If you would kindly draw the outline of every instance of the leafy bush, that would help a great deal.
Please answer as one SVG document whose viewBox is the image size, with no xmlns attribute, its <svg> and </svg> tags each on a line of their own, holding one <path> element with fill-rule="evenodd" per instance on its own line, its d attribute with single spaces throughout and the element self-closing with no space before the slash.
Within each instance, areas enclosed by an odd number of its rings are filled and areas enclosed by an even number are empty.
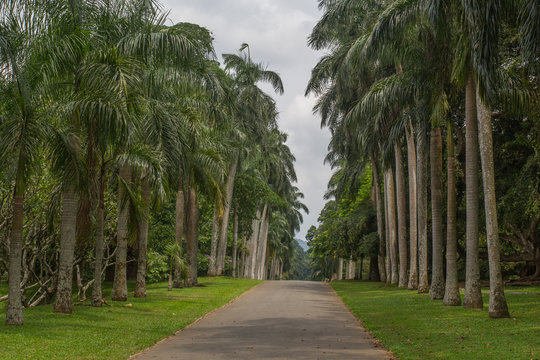
<svg viewBox="0 0 540 360">
<path fill-rule="evenodd" d="M 150 251 L 147 255 L 147 271 L 146 278 L 149 283 L 155 283 L 163 280 L 167 278 L 168 270 L 167 256 L 157 253 L 159 252 Z"/>
</svg>

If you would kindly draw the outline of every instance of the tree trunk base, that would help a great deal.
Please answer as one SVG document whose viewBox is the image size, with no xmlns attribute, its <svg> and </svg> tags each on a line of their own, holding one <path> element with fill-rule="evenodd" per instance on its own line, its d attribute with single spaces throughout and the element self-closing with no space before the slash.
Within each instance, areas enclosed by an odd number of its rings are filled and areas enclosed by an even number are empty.
<svg viewBox="0 0 540 360">
<path fill-rule="evenodd" d="M 24 323 L 23 317 L 22 308 L 14 309 L 16 308 L 8 308 L 7 312 L 6 313 L 6 325 L 13 326 L 22 326 Z"/>
<path fill-rule="evenodd" d="M 509 318 L 510 316 L 507 303 L 503 292 L 498 294 L 490 294 L 489 313 L 490 318 Z"/>
<path fill-rule="evenodd" d="M 134 296 L 136 298 L 146 298 L 146 289 L 135 289 Z"/>
<path fill-rule="evenodd" d="M 408 290 L 417 290 L 418 288 L 418 286 L 417 275 L 414 275 L 409 278 L 408 287 L 407 285 Z"/>
<path fill-rule="evenodd" d="M 457 306 L 461 305 L 461 298 L 458 290 L 457 294 L 455 293 L 449 293 L 445 294 L 445 296 L 443 300 L 443 305 L 448 306 Z"/>
<path fill-rule="evenodd" d="M 72 312 L 72 304 L 55 304 L 54 312 L 56 313 L 71 314 Z"/>
<path fill-rule="evenodd" d="M 439 283 L 432 283 L 431 289 L 430 292 L 430 296 L 431 300 L 441 300 L 444 298 L 444 294 L 445 290 L 444 285 L 443 285 Z"/>
</svg>

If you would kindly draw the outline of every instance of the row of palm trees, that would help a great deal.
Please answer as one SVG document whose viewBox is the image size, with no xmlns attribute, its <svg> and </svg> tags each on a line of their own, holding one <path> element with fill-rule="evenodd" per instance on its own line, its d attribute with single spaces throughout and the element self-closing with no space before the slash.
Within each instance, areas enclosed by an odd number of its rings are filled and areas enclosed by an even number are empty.
<svg viewBox="0 0 540 360">
<path fill-rule="evenodd" d="M 81 0 L 51 1 L 14 0 L 0 3 L 0 156 L 13 191 L 8 274 L 9 288 L 6 324 L 22 325 L 21 255 L 25 240 L 25 199 L 29 185 L 36 173 L 51 170 L 58 188 L 59 239 L 57 261 L 47 266 L 56 267 L 54 312 L 71 313 L 73 308 L 72 287 L 76 245 L 89 243 L 93 262 L 92 305 L 101 307 L 105 244 L 107 199 L 111 194 L 117 203 L 115 262 L 112 300 L 124 301 L 128 298 L 127 269 L 129 244 L 135 241 L 138 252 L 135 297 L 145 297 L 148 237 L 152 210 L 174 193 L 176 200 L 174 256 L 181 259 L 181 247 L 185 247 L 185 266 L 176 260 L 174 286 L 197 285 L 197 261 L 199 226 L 199 200 L 202 195 L 215 203 L 210 275 L 223 275 L 229 239 L 228 225 L 233 220 L 233 259 L 245 257 L 243 277 L 265 278 L 270 271 L 276 277 L 274 262 L 285 262 L 294 231 L 301 221 L 302 195 L 294 185 L 294 158 L 286 144 L 286 135 L 277 128 L 277 112 L 274 100 L 257 86 L 260 81 L 269 82 L 279 94 L 284 91 L 279 75 L 252 61 L 248 45 L 243 45 L 238 55 L 224 55 L 225 70 L 215 59 L 211 32 L 197 25 L 185 23 L 166 26 L 167 15 L 157 2 L 144 0 L 85 1 Z M 264 196 L 253 196 L 245 203 L 232 198 L 240 175 L 244 181 L 258 184 Z"/>
<path fill-rule="evenodd" d="M 466 260 L 466 273 L 464 307 L 482 308 L 479 259 L 479 158 L 481 166 L 490 280 L 489 315 L 494 318 L 509 317 L 504 292 L 500 262 L 491 122 L 493 109 L 506 109 L 525 114 L 538 97 L 537 91 L 528 92 L 518 85 L 519 80 L 531 81 L 538 72 L 538 48 L 530 44 L 538 41 L 538 17 L 528 1 L 516 2 L 493 1 L 482 3 L 471 1 L 401 0 L 384 2 L 343 0 L 337 1 L 319 0 L 319 5 L 324 13 L 308 40 L 313 49 L 326 49 L 330 52 L 316 65 L 306 91 L 320 96 L 315 110 L 321 114 L 322 125 L 331 128 L 332 136 L 327 161 L 341 173 L 334 196 L 345 197 L 351 190 L 356 172 L 372 171 L 378 234 L 380 241 L 378 265 L 381 280 L 430 294 L 432 299 L 444 299 L 444 305 L 460 305 L 457 270 L 456 187 L 456 165 L 452 109 L 460 106 L 460 92 L 465 92 Z M 523 73 L 531 74 L 530 78 L 512 79 L 501 64 L 502 26 L 515 26 L 517 18 L 528 20 L 520 25 L 520 53 Z M 443 240 L 443 131 L 446 131 L 446 245 Z M 431 278 L 428 273 L 428 227 L 430 223 L 432 240 Z M 446 251 L 446 266 L 442 263 Z"/>
</svg>

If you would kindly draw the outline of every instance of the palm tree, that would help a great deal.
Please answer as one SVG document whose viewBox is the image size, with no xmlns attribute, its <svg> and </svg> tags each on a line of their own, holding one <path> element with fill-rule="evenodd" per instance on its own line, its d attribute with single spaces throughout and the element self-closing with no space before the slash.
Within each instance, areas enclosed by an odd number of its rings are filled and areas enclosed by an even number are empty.
<svg viewBox="0 0 540 360">
<path fill-rule="evenodd" d="M 233 73 L 233 93 L 239 103 L 242 104 L 243 111 L 239 112 L 237 116 L 241 117 L 242 127 L 249 137 L 257 138 L 258 127 L 263 127 L 275 122 L 275 119 L 267 118 L 259 112 L 264 109 L 264 104 L 261 108 L 261 103 L 266 97 L 256 85 L 260 82 L 266 82 L 270 83 L 278 95 L 284 92 L 282 81 L 277 73 L 269 70 L 263 64 L 254 62 L 251 58 L 248 44 L 241 44 L 240 52 L 247 50 L 247 54 L 224 54 L 225 65 L 225 69 Z M 229 219 L 234 186 L 234 182 L 238 165 L 239 155 L 235 154 L 230 164 L 225 189 L 225 198 L 217 248 L 216 258 L 214 262 L 211 255 L 210 264 L 215 263 L 215 269 L 210 267 L 209 272 L 218 275 L 223 275 L 227 244 Z M 250 123 L 262 122 L 254 128 Z M 254 113 L 258 115 L 258 119 L 253 117 Z"/>
<path fill-rule="evenodd" d="M 477 6 L 465 1 L 464 10 L 465 28 L 471 31 L 471 38 L 469 43 L 471 63 L 477 80 L 475 92 L 479 142 L 485 206 L 486 230 L 490 276 L 490 286 L 489 311 L 490 317 L 497 318 L 509 317 L 508 308 L 504 294 L 504 285 L 501 272 L 496 204 L 491 119 L 491 114 L 488 108 L 490 98 L 497 90 L 497 83 L 496 79 L 497 73 L 499 27 L 501 12 L 501 6 L 499 2 L 484 4 Z"/>
<path fill-rule="evenodd" d="M 449 120 L 447 124 L 447 146 L 448 150 L 447 159 L 447 225 L 446 262 L 446 275 L 445 292 L 443 300 L 444 305 L 451 306 L 457 306 L 461 304 L 461 299 L 458 284 L 457 253 L 456 215 L 456 193 L 455 156 L 453 134 L 451 121 Z"/>
<path fill-rule="evenodd" d="M 39 95 L 38 91 L 39 65 L 31 63 L 32 55 L 35 50 L 35 40 L 43 18 L 43 13 L 30 2 L 20 0 L 8 2 L 0 5 L 0 68 L 6 85 L 1 88 L 1 95 L 6 110 L 5 119 L 0 130 L 0 153 L 1 160 L 13 160 L 15 171 L 13 198 L 13 214 L 11 226 L 8 280 L 8 301 L 6 313 L 6 325 L 23 325 L 23 320 L 20 283 L 21 277 L 21 263 L 23 239 L 24 206 L 29 170 L 39 148 L 39 142 L 45 138 L 47 126 L 35 114 L 38 103 Z M 35 22 L 29 22 L 24 20 L 35 16 Z"/>
<path fill-rule="evenodd" d="M 433 241 L 432 252 L 432 271 L 430 296 L 432 300 L 441 300 L 444 296 L 443 252 L 442 215 L 442 181 L 441 177 L 442 169 L 442 143 L 441 128 L 437 127 L 431 131 L 430 146 L 431 193 L 432 221 L 432 237 Z"/>
<path fill-rule="evenodd" d="M 399 287 L 406 287 L 407 285 L 407 238 L 406 220 L 405 179 L 403 167 L 403 157 L 400 143 L 396 142 L 394 145 L 395 163 L 396 169 L 396 185 L 398 222 L 399 252 Z"/>
<path fill-rule="evenodd" d="M 414 134 L 411 120 L 409 119 L 408 124 L 405 125 L 405 129 L 407 142 L 407 156 L 409 188 L 409 228 L 410 256 L 409 273 L 408 288 L 410 290 L 416 290 L 418 286 L 418 237 L 417 208 L 417 177 L 416 156 Z"/>
</svg>

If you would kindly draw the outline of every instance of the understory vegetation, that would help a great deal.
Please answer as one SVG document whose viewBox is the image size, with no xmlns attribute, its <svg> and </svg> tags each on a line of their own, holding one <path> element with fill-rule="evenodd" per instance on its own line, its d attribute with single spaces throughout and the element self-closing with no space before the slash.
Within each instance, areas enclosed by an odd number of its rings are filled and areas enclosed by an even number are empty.
<svg viewBox="0 0 540 360">
<path fill-rule="evenodd" d="M 111 302 L 98 309 L 88 306 L 75 306 L 72 315 L 63 315 L 53 314 L 52 305 L 46 305 L 25 309 L 24 314 L 26 326 L 17 328 L 0 324 L 0 359 L 119 359 L 124 359 L 151 346 L 162 339 L 182 329 L 207 313 L 226 304 L 260 282 L 256 280 L 217 277 L 199 279 L 200 286 L 167 291 L 167 283 L 155 283 L 147 286 L 147 299 L 132 298 L 126 303 Z M 112 288 L 112 283 L 106 281 L 103 288 L 105 297 L 109 298 Z M 0 284 L 0 295 L 6 294 L 6 286 Z M 135 287 L 134 282 L 128 282 L 128 288 L 131 293 Z M 0 307 L 0 311 L 5 311 L 5 302 Z"/>
<path fill-rule="evenodd" d="M 521 359 L 526 360 L 539 358 L 540 352 L 540 341 L 537 336 L 540 331 L 540 287 L 507 287 L 505 292 L 513 317 L 497 321 L 496 326 L 486 315 L 485 311 L 447 307 L 441 307 L 437 302 L 432 302 L 427 294 L 419 294 L 387 284 L 375 282 L 345 281 L 335 281 L 331 285 L 353 313 L 378 340 L 401 360 L 424 359 Z M 488 289 L 483 289 L 482 293 L 484 301 L 488 300 Z"/>
</svg>

